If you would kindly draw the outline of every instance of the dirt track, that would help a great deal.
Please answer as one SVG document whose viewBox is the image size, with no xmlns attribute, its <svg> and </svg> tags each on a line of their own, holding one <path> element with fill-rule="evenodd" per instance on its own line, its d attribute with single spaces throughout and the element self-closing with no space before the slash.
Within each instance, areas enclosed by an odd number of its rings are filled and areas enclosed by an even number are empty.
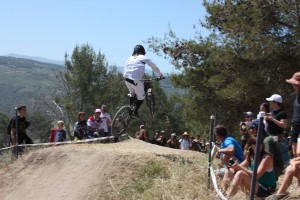
<svg viewBox="0 0 300 200">
<path fill-rule="evenodd" d="M 117 192 L 132 180 L 130 178 L 136 167 L 144 164 L 150 159 L 158 154 L 194 154 L 190 151 L 186 152 L 150 144 L 134 139 L 118 143 L 110 144 L 86 144 L 57 146 L 36 150 L 22 156 L 16 161 L 4 168 L 0 169 L 0 200 L 14 200 L 16 199 L 29 200 L 37 199 L 42 200 L 77 200 L 88 199 L 92 200 L 97 199 L 110 199 L 111 195 Z"/>
</svg>

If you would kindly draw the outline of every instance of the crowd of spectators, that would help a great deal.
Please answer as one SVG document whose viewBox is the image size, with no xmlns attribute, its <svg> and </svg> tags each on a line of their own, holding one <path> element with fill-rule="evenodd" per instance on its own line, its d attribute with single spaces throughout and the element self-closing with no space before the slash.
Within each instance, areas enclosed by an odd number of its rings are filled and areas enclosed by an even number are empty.
<svg viewBox="0 0 300 200">
<path fill-rule="evenodd" d="M 199 135 L 195 138 L 191 136 L 186 132 L 185 132 L 179 136 L 178 138 L 176 133 L 169 133 L 167 130 L 157 131 L 154 134 L 150 135 L 146 129 L 145 125 L 141 125 L 139 130 L 135 133 L 135 138 L 138 139 L 142 140 L 149 143 L 167 147 L 184 150 L 192 150 L 206 152 L 207 150 L 206 146 L 207 148 L 206 141 L 203 139 L 201 140 Z"/>
</svg>

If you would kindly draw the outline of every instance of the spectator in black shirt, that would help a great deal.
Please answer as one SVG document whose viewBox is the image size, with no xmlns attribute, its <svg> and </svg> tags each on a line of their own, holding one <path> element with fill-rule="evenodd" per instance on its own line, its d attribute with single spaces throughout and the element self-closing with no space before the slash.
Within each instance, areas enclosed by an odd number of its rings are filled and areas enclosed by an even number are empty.
<svg viewBox="0 0 300 200">
<path fill-rule="evenodd" d="M 281 152 L 282 147 L 280 142 L 284 136 L 284 131 L 287 127 L 287 117 L 288 119 L 286 112 L 284 111 L 282 103 L 283 101 L 281 96 L 277 94 L 274 94 L 270 97 L 265 99 L 269 102 L 269 103 L 271 111 L 270 113 L 266 113 L 265 119 L 268 124 L 267 129 L 267 133 L 269 136 L 264 139 L 264 141 L 265 151 L 273 156 L 274 160 L 274 166 L 277 179 L 279 175 L 283 173 L 284 167 L 284 161 Z"/>
<path fill-rule="evenodd" d="M 16 142 L 19 144 L 33 144 L 33 142 L 31 138 L 27 135 L 26 130 L 30 124 L 26 119 L 25 114 L 26 116 L 26 106 L 21 105 L 21 106 L 18 107 L 18 114 L 19 112 L 17 119 L 18 125 L 17 130 L 18 128 L 18 141 L 16 141 L 16 123 L 16 119 L 14 116 L 11 120 L 11 141 L 13 145 L 16 145 Z M 23 151 L 22 150 L 22 148 L 18 148 L 19 152 Z"/>
</svg>

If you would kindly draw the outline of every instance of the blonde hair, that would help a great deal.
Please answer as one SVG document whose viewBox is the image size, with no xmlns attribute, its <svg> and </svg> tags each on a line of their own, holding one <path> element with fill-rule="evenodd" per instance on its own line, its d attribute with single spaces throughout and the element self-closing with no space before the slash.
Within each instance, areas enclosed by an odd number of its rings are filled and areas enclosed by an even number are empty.
<svg viewBox="0 0 300 200">
<path fill-rule="evenodd" d="M 60 126 L 62 123 L 64 125 L 65 124 L 64 121 L 61 120 L 57 122 L 57 126 Z"/>
</svg>

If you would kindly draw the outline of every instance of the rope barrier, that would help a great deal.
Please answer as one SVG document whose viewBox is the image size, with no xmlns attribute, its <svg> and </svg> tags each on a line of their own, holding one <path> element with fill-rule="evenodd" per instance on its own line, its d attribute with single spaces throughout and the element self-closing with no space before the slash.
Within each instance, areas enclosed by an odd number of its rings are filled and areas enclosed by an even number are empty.
<svg viewBox="0 0 300 200">
<path fill-rule="evenodd" d="M 226 198 L 218 187 L 216 176 L 214 172 L 214 170 L 212 166 L 210 168 L 211 177 L 213 184 L 215 190 L 219 198 L 223 200 L 227 200 L 227 198 Z M 218 146 L 213 143 L 213 147 L 210 153 L 211 153 L 212 159 L 213 159 L 218 149 L 221 149 Z"/>
<path fill-rule="evenodd" d="M 27 144 L 13 145 L 8 147 L 2 148 L 1 147 L 0 152 L 9 149 L 15 148 L 16 146 L 21 147 L 27 147 L 46 146 L 50 146 L 64 144 L 74 144 L 87 143 L 96 141 L 100 141 L 105 140 L 112 139 L 116 138 L 114 136 L 110 136 L 108 137 L 102 137 L 98 138 L 88 139 L 73 141 L 55 142 L 45 143 Z M 129 135 L 126 133 L 124 134 L 123 134 L 119 137 L 124 137 Z"/>
</svg>

